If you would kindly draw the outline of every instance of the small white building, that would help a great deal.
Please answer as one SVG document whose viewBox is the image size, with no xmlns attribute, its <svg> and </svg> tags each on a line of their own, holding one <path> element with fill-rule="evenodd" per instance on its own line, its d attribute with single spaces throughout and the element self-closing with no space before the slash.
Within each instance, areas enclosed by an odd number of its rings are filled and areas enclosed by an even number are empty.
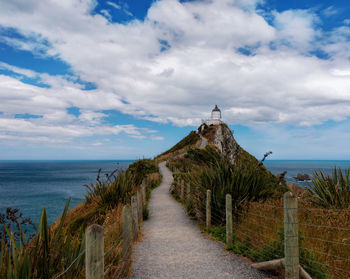
<svg viewBox="0 0 350 279">
<path fill-rule="evenodd" d="M 208 125 L 218 125 L 222 123 L 221 118 L 221 111 L 216 104 L 215 107 L 212 111 L 211 114 L 211 118 L 206 121 L 205 123 Z"/>
</svg>

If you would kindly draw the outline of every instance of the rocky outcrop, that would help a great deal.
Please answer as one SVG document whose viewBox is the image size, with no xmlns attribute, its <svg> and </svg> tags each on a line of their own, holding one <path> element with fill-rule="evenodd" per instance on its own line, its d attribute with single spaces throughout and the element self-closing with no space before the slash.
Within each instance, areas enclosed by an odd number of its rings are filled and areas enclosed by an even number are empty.
<svg viewBox="0 0 350 279">
<path fill-rule="evenodd" d="M 239 154 L 240 148 L 238 144 L 235 140 L 231 131 L 226 124 L 221 124 L 217 125 L 209 125 L 211 126 L 204 125 L 200 126 L 199 131 L 203 137 L 207 138 L 211 144 L 215 145 L 215 146 L 220 152 L 224 156 L 229 159 L 232 164 L 234 164 Z"/>
<path fill-rule="evenodd" d="M 301 174 L 299 172 L 295 178 L 296 180 L 301 181 L 306 181 L 310 180 L 310 178 L 308 174 Z"/>
</svg>

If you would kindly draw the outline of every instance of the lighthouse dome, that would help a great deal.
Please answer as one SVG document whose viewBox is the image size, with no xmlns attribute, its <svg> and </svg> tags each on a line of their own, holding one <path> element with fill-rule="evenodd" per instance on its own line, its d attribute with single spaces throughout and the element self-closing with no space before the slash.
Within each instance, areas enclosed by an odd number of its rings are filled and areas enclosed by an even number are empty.
<svg viewBox="0 0 350 279">
<path fill-rule="evenodd" d="M 216 104 L 213 110 L 212 109 L 211 118 L 213 120 L 221 120 L 221 111 Z"/>
</svg>

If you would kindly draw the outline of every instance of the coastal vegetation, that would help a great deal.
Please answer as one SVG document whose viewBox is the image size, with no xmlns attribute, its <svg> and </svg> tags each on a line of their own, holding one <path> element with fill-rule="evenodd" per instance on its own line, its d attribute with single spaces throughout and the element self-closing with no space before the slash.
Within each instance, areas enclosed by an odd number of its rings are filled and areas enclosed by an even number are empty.
<svg viewBox="0 0 350 279">
<path fill-rule="evenodd" d="M 123 205 L 129 202 L 131 197 L 137 190 L 141 183 L 145 183 L 147 187 L 147 197 L 150 198 L 150 191 L 160 183 L 161 178 L 158 172 L 158 167 L 154 160 L 143 159 L 132 163 L 127 170 L 117 170 L 103 177 L 100 169 L 95 183 L 87 186 L 86 201 L 68 212 L 69 200 L 67 202 L 60 219 L 50 226 L 47 221 L 46 210 L 43 209 L 37 232 L 32 236 L 26 239 L 26 230 L 22 229 L 22 225 L 30 225 L 29 219 L 23 219 L 21 214 L 15 214 L 18 210 L 7 216 L 0 215 L 0 220 L 2 227 L 0 249 L 0 278 L 80 278 L 84 278 L 85 229 L 92 224 L 99 224 L 104 228 L 105 248 L 107 252 L 105 258 L 105 263 L 109 268 L 104 278 L 110 278 L 127 271 L 130 261 L 125 265 L 122 261 L 121 235 L 122 230 L 121 215 Z"/>
<path fill-rule="evenodd" d="M 198 134 L 194 131 L 191 131 L 186 137 L 181 140 L 171 148 L 158 156 L 155 158 L 159 161 L 163 161 L 178 154 L 185 152 L 190 148 L 195 145 L 196 145 L 200 138 Z"/>
<path fill-rule="evenodd" d="M 183 202 L 189 216 L 198 220 L 204 230 L 217 240 L 225 241 L 225 194 L 231 194 L 234 225 L 233 244 L 228 246 L 228 250 L 257 262 L 283 258 L 284 253 L 283 216 L 283 193 L 294 190 L 287 186 L 282 176 L 276 177 L 263 166 L 263 160 L 259 161 L 239 146 L 235 145 L 236 151 L 234 163 L 223 153 L 225 141 L 217 144 L 217 137 L 215 127 L 209 127 L 205 130 L 208 137 L 208 145 L 201 149 L 192 146 L 184 156 L 174 156 L 168 160 L 168 165 L 174 173 L 174 184 L 172 188 L 172 193 L 176 199 Z M 350 253 L 348 248 L 350 244 L 350 185 L 349 170 L 334 169 L 331 174 L 326 175 L 320 171 L 315 171 L 311 182 L 304 192 L 301 188 L 303 194 L 299 196 L 299 245 L 300 263 L 313 278 L 348 278 L 349 274 Z M 204 226 L 206 213 L 205 208 L 206 192 L 209 188 L 211 193 L 212 226 L 207 230 Z M 190 185 L 190 198 L 181 199 L 181 180 Z"/>
<path fill-rule="evenodd" d="M 123 205 L 128 204 L 142 183 L 146 184 L 146 201 L 150 199 L 151 191 L 161 182 L 157 162 L 167 160 L 167 166 L 173 171 L 174 181 L 171 192 L 177 200 L 183 202 L 189 216 L 198 220 L 201 228 L 215 239 L 225 242 L 225 205 L 226 193 L 232 196 L 233 229 L 233 243 L 227 246 L 228 250 L 257 262 L 283 258 L 284 253 L 283 212 L 283 193 L 294 190 L 286 184 L 283 176 L 275 176 L 264 167 L 264 160 L 272 153 L 268 151 L 260 162 L 236 143 L 227 125 L 222 124 L 217 126 L 206 126 L 197 133 L 192 132 L 172 148 L 158 156 L 155 160 L 144 159 L 134 162 L 125 170 L 117 170 L 109 174 L 103 174 L 100 169 L 95 183 L 84 185 L 87 189 L 84 202 L 68 212 L 69 199 L 59 220 L 50 226 L 47 221 L 46 210 L 43 209 L 37 232 L 33 236 L 27 237 L 26 228 L 34 224 L 15 209 L 8 209 L 6 215 L 0 215 L 1 230 L 0 257 L 0 278 L 84 278 L 85 229 L 92 224 L 100 224 L 104 230 L 106 256 L 105 263 L 107 267 L 105 278 L 114 278 L 127 273 L 130 261 L 125 265 L 122 254 L 122 228 L 121 217 Z M 350 206 L 350 179 L 349 170 L 344 171 L 335 168 L 332 173 L 326 175 L 321 171 L 315 171 L 311 182 L 299 196 L 298 203 L 300 263 L 313 278 L 347 278 L 350 259 Z M 207 190 L 211 190 L 212 226 L 207 229 L 204 225 L 206 214 L 205 205 Z M 191 187 L 185 190 L 188 198 L 184 201 L 179 187 L 182 181 Z M 147 202 L 142 209 L 144 220 L 149 217 Z M 205 137 L 208 142 L 205 148 L 199 148 L 201 137 Z"/>
<path fill-rule="evenodd" d="M 344 170 L 335 167 L 331 174 L 326 175 L 321 171 L 314 171 L 313 174 L 312 183 L 306 189 L 307 193 L 312 199 L 315 203 L 322 207 L 329 208 L 349 208 L 350 202 L 350 174 L 349 176 L 350 169 Z"/>
</svg>

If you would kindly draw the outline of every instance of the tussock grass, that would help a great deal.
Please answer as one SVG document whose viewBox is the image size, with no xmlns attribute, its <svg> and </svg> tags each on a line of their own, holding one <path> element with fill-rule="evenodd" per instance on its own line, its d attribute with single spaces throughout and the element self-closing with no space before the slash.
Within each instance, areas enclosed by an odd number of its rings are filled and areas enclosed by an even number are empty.
<svg viewBox="0 0 350 279">
<path fill-rule="evenodd" d="M 17 238 L 13 238 L 16 226 L 10 231 L 4 222 L 0 222 L 7 237 L 2 237 L 0 245 L 0 278 L 10 279 L 15 278 L 54 278 L 68 267 L 78 255 L 82 255 L 61 278 L 84 278 L 85 272 L 84 261 L 85 257 L 82 253 L 85 248 L 85 228 L 92 224 L 98 224 L 104 227 L 105 251 L 109 253 L 105 257 L 105 266 L 109 268 L 104 278 L 115 278 L 122 273 L 126 276 L 131 262 L 122 260 L 122 220 L 121 216 L 123 205 L 129 202 L 131 197 L 144 179 L 148 191 L 159 184 L 161 178 L 158 173 L 158 168 L 154 161 L 146 159 L 134 162 L 126 171 L 115 171 L 101 179 L 101 171 L 98 172 L 97 182 L 87 187 L 86 201 L 68 212 L 68 200 L 60 219 L 50 226 L 47 222 L 46 209 L 43 210 L 39 226 L 34 238 L 23 241 L 25 234 L 24 230 L 16 234 Z M 19 219 L 19 224 L 23 222 Z"/>
<path fill-rule="evenodd" d="M 174 184 L 172 188 L 172 193 L 176 199 L 180 201 L 180 181 L 184 180 L 191 185 L 191 200 L 186 207 L 190 215 L 194 215 L 203 224 L 205 220 L 205 209 L 206 189 L 212 189 L 212 226 L 207 232 L 217 239 L 225 242 L 225 194 L 230 193 L 233 199 L 234 235 L 234 243 L 228 249 L 253 261 L 265 261 L 284 257 L 283 210 L 283 193 L 289 190 L 285 184 L 265 169 L 264 165 L 242 149 L 234 166 L 219 155 L 213 146 L 207 146 L 206 150 L 192 149 L 182 158 L 175 158 L 169 161 L 169 166 L 174 172 Z M 315 173 L 312 185 L 307 190 L 308 194 L 299 200 L 299 223 L 300 262 L 310 275 L 314 278 L 350 278 L 350 225 L 349 172 L 342 173 L 339 169 L 327 177 L 321 172 Z"/>
</svg>

